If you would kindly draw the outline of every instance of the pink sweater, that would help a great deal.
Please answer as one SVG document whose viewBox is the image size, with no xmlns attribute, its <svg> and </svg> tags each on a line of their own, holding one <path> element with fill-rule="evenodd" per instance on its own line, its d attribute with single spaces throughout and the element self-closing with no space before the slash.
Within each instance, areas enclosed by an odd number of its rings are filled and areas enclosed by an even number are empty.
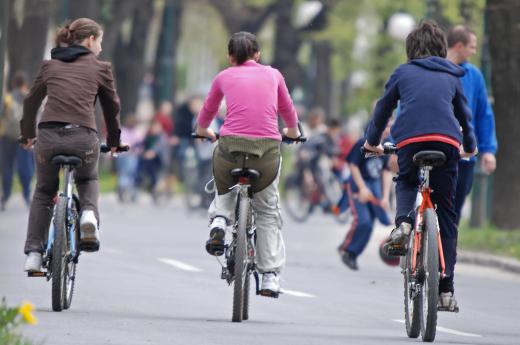
<svg viewBox="0 0 520 345">
<path fill-rule="evenodd" d="M 251 59 L 241 65 L 228 68 L 219 73 L 213 82 L 211 88 L 198 117 L 198 125 L 206 129 L 216 115 L 223 97 L 225 97 L 227 112 L 224 124 L 220 131 L 220 136 L 237 136 L 244 137 L 281 139 L 278 126 L 278 114 L 279 112 L 287 127 L 297 127 L 298 118 L 283 77 L 277 69 L 257 63 Z"/>
</svg>

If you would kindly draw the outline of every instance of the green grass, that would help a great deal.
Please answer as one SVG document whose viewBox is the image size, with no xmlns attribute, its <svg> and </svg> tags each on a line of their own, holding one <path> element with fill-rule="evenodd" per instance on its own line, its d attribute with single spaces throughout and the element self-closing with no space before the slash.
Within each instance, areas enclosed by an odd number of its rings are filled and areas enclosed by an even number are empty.
<svg viewBox="0 0 520 345">
<path fill-rule="evenodd" d="M 520 229 L 516 230 L 500 230 L 492 226 L 488 226 L 481 228 L 470 228 L 468 224 L 462 224 L 459 230 L 458 245 L 460 248 L 472 250 L 477 250 L 500 255 L 513 257 L 520 260 Z"/>
</svg>

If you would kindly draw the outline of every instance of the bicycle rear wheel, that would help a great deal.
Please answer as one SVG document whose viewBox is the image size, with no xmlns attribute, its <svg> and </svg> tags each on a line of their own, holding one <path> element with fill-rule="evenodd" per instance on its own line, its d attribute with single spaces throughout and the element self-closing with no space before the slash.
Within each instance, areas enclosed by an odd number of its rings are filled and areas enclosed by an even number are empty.
<svg viewBox="0 0 520 345">
<path fill-rule="evenodd" d="M 438 290 L 439 286 L 439 252 L 437 238 L 438 232 L 436 215 L 433 209 L 426 209 L 424 213 L 424 225 L 422 251 L 423 266 L 425 277 L 423 287 L 421 292 L 422 296 L 423 312 L 421 332 L 423 342 L 433 342 L 436 334 L 437 316 L 437 311 L 439 294 Z"/>
<path fill-rule="evenodd" d="M 249 271 L 249 269 L 246 273 L 246 275 L 244 285 L 244 297 L 243 304 L 242 319 L 244 320 L 248 320 L 249 318 L 249 308 L 250 288 L 250 281 L 251 275 Z"/>
<path fill-rule="evenodd" d="M 421 327 L 421 311 L 422 313 L 421 299 L 416 290 L 416 286 L 417 282 L 415 278 L 412 274 L 412 264 L 413 248 L 415 239 L 414 236 L 415 232 L 412 232 L 409 239 L 407 255 L 404 257 L 405 265 L 403 273 L 404 277 L 404 290 L 405 324 L 408 337 L 412 338 L 416 338 L 420 335 Z"/>
<path fill-rule="evenodd" d="M 239 204 L 238 223 L 236 243 L 235 253 L 234 272 L 235 277 L 234 282 L 233 309 L 232 322 L 242 322 L 244 314 L 245 286 L 248 270 L 247 241 L 247 234 L 250 206 L 249 198 L 239 197 Z"/>
<path fill-rule="evenodd" d="M 67 246 L 67 198 L 63 196 L 60 196 L 57 203 L 54 217 L 55 229 L 52 251 L 52 261 L 51 265 L 52 269 L 52 309 L 55 311 L 62 311 L 65 305 L 67 266 L 66 260 Z"/>
</svg>

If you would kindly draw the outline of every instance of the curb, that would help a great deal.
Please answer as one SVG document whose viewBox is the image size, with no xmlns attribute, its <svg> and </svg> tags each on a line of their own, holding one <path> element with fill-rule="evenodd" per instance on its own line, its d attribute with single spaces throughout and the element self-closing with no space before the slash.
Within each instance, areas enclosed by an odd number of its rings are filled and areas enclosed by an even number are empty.
<svg viewBox="0 0 520 345">
<path fill-rule="evenodd" d="M 485 253 L 462 250 L 460 250 L 457 255 L 457 262 L 477 265 L 495 268 L 514 273 L 520 274 L 520 261 L 516 259 L 512 258 L 499 256 Z"/>
</svg>

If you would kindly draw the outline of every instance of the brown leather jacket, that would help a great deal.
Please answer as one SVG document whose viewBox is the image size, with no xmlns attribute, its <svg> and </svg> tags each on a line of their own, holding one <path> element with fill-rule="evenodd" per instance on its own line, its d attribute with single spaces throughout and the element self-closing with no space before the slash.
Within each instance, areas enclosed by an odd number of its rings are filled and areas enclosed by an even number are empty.
<svg viewBox="0 0 520 345">
<path fill-rule="evenodd" d="M 114 147 L 119 144 L 120 134 L 119 114 L 120 110 L 119 98 L 116 91 L 110 63 L 99 60 L 95 55 L 86 48 L 79 46 L 72 46 L 65 48 L 55 48 L 52 52 L 52 59 L 42 63 L 39 72 L 31 89 L 24 101 L 23 117 L 21 121 L 21 133 L 24 138 L 36 138 L 36 119 L 38 110 L 46 95 L 48 98 L 39 122 L 60 122 L 73 124 L 90 128 L 97 131 L 94 108 L 98 96 L 102 107 L 107 130 L 107 145 Z"/>
</svg>

